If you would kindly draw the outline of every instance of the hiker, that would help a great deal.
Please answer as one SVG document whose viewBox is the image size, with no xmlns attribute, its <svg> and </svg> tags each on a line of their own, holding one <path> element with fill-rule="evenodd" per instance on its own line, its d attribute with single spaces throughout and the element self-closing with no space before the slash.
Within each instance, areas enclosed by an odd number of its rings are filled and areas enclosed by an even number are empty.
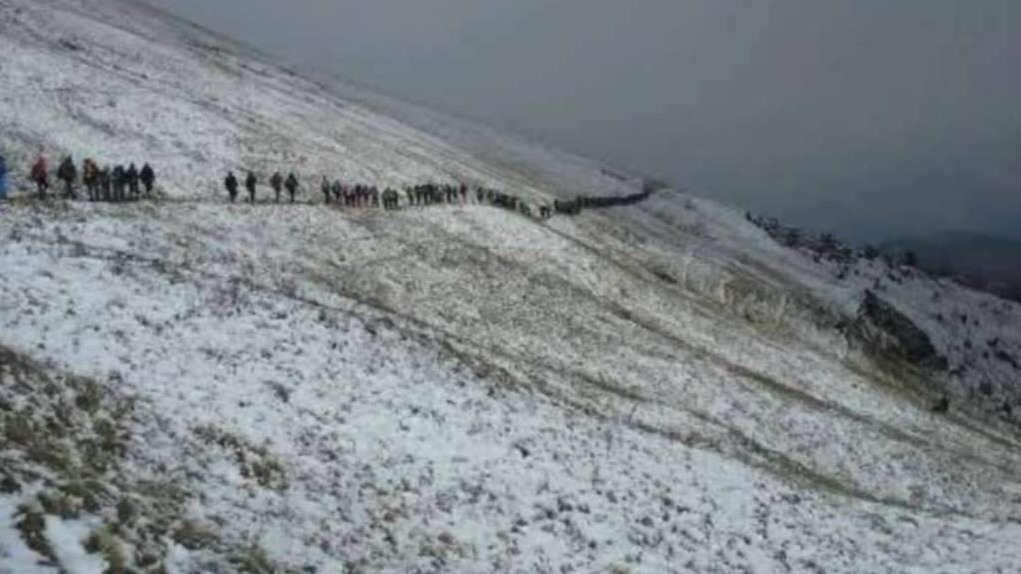
<svg viewBox="0 0 1021 574">
<path fill-rule="evenodd" d="M 944 395 L 932 408 L 932 412 L 939 414 L 944 414 L 948 412 L 950 406 L 950 402 L 948 397 Z"/>
<path fill-rule="evenodd" d="M 279 204 L 283 183 L 283 177 L 278 170 L 272 175 L 270 180 L 270 184 L 275 193 L 275 201 Z"/>
<path fill-rule="evenodd" d="M 36 183 L 38 191 L 39 199 L 46 199 L 46 192 L 49 188 L 48 171 L 47 161 L 43 155 L 40 155 L 34 163 L 30 174 L 32 181 Z"/>
<path fill-rule="evenodd" d="M 85 187 L 89 201 L 98 201 L 98 182 L 99 174 L 98 165 L 90 158 L 86 158 L 83 163 L 82 176 L 82 180 Z"/>
<path fill-rule="evenodd" d="M 127 178 L 125 168 L 121 165 L 116 165 L 112 173 L 113 202 L 123 202 L 125 199 L 125 188 L 127 184 Z"/>
<path fill-rule="evenodd" d="M 131 163 L 125 175 L 127 185 L 130 195 L 129 199 L 133 200 L 137 200 L 140 194 L 139 183 L 140 176 L 137 168 L 135 164 Z"/>
<path fill-rule="evenodd" d="M 101 201 L 111 201 L 112 197 L 111 193 L 112 179 L 111 172 L 109 166 L 105 166 L 100 173 L 99 178 L 99 186 L 100 190 L 99 194 Z"/>
<path fill-rule="evenodd" d="M 228 192 L 231 203 L 235 203 L 238 193 L 238 181 L 232 171 L 231 171 L 225 179 L 224 185 Z"/>
<path fill-rule="evenodd" d="M 327 178 L 324 176 L 321 183 L 321 190 L 324 196 L 326 204 L 329 204 L 331 199 L 331 186 Z"/>
<path fill-rule="evenodd" d="M 140 173 L 140 178 L 142 183 L 145 188 L 145 192 L 147 197 L 152 195 L 155 179 L 155 174 L 153 169 L 149 163 L 145 163 Z"/>
<path fill-rule="evenodd" d="M 342 206 L 342 200 L 344 196 L 344 188 L 339 180 L 335 180 L 332 185 L 330 190 L 333 195 L 335 203 Z"/>
<path fill-rule="evenodd" d="M 77 197 L 74 187 L 74 183 L 77 177 L 77 169 L 71 156 L 66 156 L 58 168 L 57 175 L 58 179 L 64 182 L 64 190 L 63 197 L 66 198 L 76 199 Z"/>
<path fill-rule="evenodd" d="M 0 154 L 0 200 L 5 200 L 7 196 L 6 178 L 7 172 L 6 160 L 4 156 Z"/>
<path fill-rule="evenodd" d="M 396 210 L 398 207 L 399 197 L 397 192 L 391 188 L 387 188 L 383 194 L 383 204 L 385 210 Z"/>
<path fill-rule="evenodd" d="M 290 172 L 286 180 L 285 185 L 288 192 L 291 204 L 295 203 L 295 198 L 299 183 L 294 173 Z"/>
<path fill-rule="evenodd" d="M 258 181 L 257 178 L 253 172 L 249 171 L 245 181 L 245 186 L 248 192 L 249 196 L 249 202 L 253 204 L 255 203 L 256 193 L 256 189 Z"/>
</svg>

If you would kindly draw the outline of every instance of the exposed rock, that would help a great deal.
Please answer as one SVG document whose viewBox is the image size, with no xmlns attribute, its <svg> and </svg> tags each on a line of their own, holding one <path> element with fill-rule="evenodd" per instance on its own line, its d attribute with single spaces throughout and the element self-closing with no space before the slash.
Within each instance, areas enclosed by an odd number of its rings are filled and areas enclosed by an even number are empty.
<svg viewBox="0 0 1021 574">
<path fill-rule="evenodd" d="M 905 360 L 914 365 L 929 369 L 944 370 L 948 368 L 947 360 L 939 354 L 928 335 L 905 315 L 871 291 L 867 290 L 856 319 L 850 329 L 850 334 L 864 343 L 871 351 Z"/>
</svg>

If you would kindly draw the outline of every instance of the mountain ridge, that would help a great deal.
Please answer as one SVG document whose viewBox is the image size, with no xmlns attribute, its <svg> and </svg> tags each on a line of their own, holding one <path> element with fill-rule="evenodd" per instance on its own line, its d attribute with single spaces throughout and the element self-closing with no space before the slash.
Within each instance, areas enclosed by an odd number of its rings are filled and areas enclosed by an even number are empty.
<svg viewBox="0 0 1021 574">
<path fill-rule="evenodd" d="M 989 571 L 1013 567 L 1021 506 L 1019 428 L 1017 372 L 999 353 L 1021 358 L 1020 307 L 910 268 L 783 247 L 735 209 L 673 190 L 660 191 L 641 204 L 542 220 L 474 201 L 384 212 L 313 204 L 319 176 L 394 187 L 434 181 L 493 186 L 532 202 L 636 193 L 643 184 L 606 175 L 604 166 L 430 114 L 418 126 L 444 124 L 438 135 L 355 103 L 268 63 L 193 45 L 194 35 L 214 47 L 216 40 L 112 0 L 13 0 L 0 5 L 0 46 L 8 55 L 0 98 L 23 106 L 0 108 L 15 173 L 38 151 L 90 153 L 102 162 L 153 161 L 161 199 L 124 204 L 20 200 L 0 205 L 0 406 L 0 484 L 0 572 L 98 572 L 118 564 L 145 572 L 606 571 Z M 301 204 L 228 204 L 219 186 L 226 169 L 251 168 L 261 174 L 293 167 L 301 172 Z M 912 364 L 897 348 L 896 323 L 862 314 L 868 292 L 928 337 L 947 369 Z M 62 408 L 72 417 L 53 428 L 47 421 Z M 930 411 L 946 395 L 949 413 Z"/>
</svg>

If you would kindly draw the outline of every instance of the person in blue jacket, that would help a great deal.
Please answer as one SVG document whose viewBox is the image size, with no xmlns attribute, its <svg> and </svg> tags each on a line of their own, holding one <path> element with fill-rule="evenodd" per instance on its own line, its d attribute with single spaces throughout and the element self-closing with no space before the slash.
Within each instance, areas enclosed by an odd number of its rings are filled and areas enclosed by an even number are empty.
<svg viewBox="0 0 1021 574">
<path fill-rule="evenodd" d="M 5 157 L 2 155 L 0 155 L 0 200 L 5 200 L 7 197 L 7 192 L 6 181 L 7 169 Z"/>
</svg>

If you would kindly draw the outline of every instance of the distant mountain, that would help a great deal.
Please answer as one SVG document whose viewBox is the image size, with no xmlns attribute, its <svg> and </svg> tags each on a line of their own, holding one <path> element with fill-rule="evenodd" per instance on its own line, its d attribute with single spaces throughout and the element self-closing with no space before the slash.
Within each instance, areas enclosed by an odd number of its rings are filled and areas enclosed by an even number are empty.
<svg viewBox="0 0 1021 574">
<path fill-rule="evenodd" d="M 919 257 L 919 264 L 926 269 L 941 276 L 952 276 L 965 283 L 1021 302 L 1021 239 L 1017 239 L 972 232 L 941 232 L 932 234 L 901 239 L 887 243 L 882 247 L 887 251 L 914 251 Z"/>
</svg>

